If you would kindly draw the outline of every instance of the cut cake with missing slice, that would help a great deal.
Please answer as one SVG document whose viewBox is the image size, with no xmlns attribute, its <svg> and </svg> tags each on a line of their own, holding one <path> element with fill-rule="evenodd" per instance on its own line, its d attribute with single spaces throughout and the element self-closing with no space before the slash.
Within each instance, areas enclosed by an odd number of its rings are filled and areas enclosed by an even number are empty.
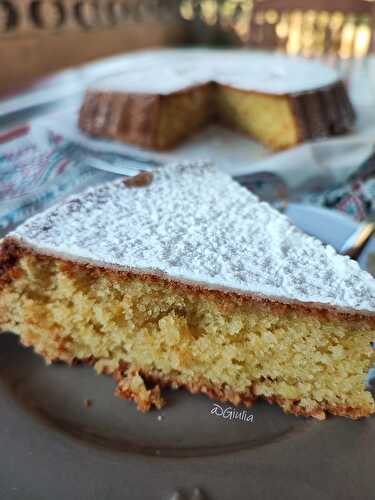
<svg viewBox="0 0 375 500">
<path fill-rule="evenodd" d="M 250 404 L 259 397 L 279 404 L 287 413 L 324 418 L 327 413 L 357 418 L 373 414 L 375 407 L 371 393 L 366 388 L 366 376 L 375 359 L 372 343 L 375 339 L 375 280 L 356 263 L 294 227 L 288 219 L 211 165 L 197 163 L 172 165 L 126 180 L 122 179 L 91 189 L 30 219 L 3 240 L 0 257 L 0 329 L 17 333 L 25 345 L 31 346 L 48 361 L 83 361 L 93 363 L 97 371 L 114 375 L 118 383 L 117 394 L 135 400 L 142 411 L 163 404 L 159 384 L 186 388 L 192 392 L 202 392 L 219 400 Z"/>
<path fill-rule="evenodd" d="M 280 150 L 292 147 L 305 141 L 346 133 L 353 129 L 355 121 L 355 113 L 342 79 L 336 71 L 324 64 L 302 58 L 243 49 L 226 49 L 190 48 L 142 50 L 122 57 L 121 72 L 100 79 L 89 86 L 80 110 L 79 127 L 89 136 L 113 139 L 122 142 L 159 150 L 171 149 L 211 123 L 219 123 L 253 138 L 273 150 Z"/>
</svg>

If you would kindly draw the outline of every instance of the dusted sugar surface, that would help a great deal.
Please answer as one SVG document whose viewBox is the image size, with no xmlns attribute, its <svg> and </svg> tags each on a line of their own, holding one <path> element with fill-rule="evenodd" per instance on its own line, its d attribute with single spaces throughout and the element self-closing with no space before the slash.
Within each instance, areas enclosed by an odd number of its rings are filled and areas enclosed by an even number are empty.
<svg viewBox="0 0 375 500">
<path fill-rule="evenodd" d="M 172 164 L 156 170 L 151 184 L 143 186 L 126 187 L 122 179 L 92 189 L 30 219 L 10 235 L 42 253 L 109 266 L 160 273 L 174 279 L 200 283 L 213 288 L 235 290 L 245 293 L 276 298 L 286 302 L 306 302 L 330 305 L 340 310 L 375 313 L 375 280 L 354 261 L 336 253 L 334 249 L 303 233 L 290 223 L 288 219 L 264 202 L 260 202 L 253 194 L 211 165 L 204 163 Z"/>
<path fill-rule="evenodd" d="M 272 54 L 247 50 L 207 49 L 161 49 L 142 51 L 131 54 L 122 60 L 123 70 L 121 74 L 111 75 L 98 81 L 92 88 L 102 91 L 143 93 L 148 94 L 169 94 L 192 86 L 199 85 L 209 82 L 215 82 L 241 89 L 273 94 L 290 94 L 309 91 L 330 85 L 339 79 L 338 73 L 328 66 L 316 61 L 310 61 L 297 57 L 293 58 L 280 54 Z"/>
</svg>

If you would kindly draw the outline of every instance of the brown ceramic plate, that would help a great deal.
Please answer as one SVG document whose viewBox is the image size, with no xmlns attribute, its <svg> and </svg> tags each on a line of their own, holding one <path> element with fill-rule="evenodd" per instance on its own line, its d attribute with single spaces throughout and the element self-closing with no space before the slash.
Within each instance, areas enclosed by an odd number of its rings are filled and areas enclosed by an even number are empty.
<svg viewBox="0 0 375 500">
<path fill-rule="evenodd" d="M 92 368 L 77 366 L 73 368 L 60 364 L 47 367 L 42 360 L 31 351 L 20 346 L 15 335 L 0 335 L 0 500 L 183 500 L 286 499 L 290 500 L 331 499 L 366 500 L 375 498 L 373 482 L 375 447 L 375 417 L 355 422 L 344 418 L 330 418 L 323 422 L 283 414 L 279 408 L 260 402 L 235 420 L 228 404 L 220 406 L 227 411 L 227 418 L 213 413 L 214 403 L 204 396 L 192 396 L 182 390 L 167 393 L 168 406 L 160 412 L 139 413 L 133 404 L 113 397 L 114 383 L 111 378 L 96 375 Z M 87 407 L 84 400 L 92 400 L 92 405 Z"/>
</svg>

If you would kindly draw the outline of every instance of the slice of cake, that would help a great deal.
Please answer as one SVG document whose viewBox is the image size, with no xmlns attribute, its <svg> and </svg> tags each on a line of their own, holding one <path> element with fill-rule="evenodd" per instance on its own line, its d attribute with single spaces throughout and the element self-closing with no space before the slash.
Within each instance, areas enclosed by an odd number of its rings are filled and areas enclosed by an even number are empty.
<svg viewBox="0 0 375 500">
<path fill-rule="evenodd" d="M 124 72 L 102 79 L 89 88 L 80 112 L 79 127 L 92 136 L 105 137 L 154 149 L 170 149 L 209 123 L 215 121 L 244 132 L 273 150 L 281 150 L 310 139 L 344 133 L 350 130 L 354 123 L 354 112 L 342 81 L 334 70 L 320 63 L 286 56 L 242 50 L 187 49 L 149 50 L 130 55 L 123 59 Z"/>
<path fill-rule="evenodd" d="M 287 412 L 321 418 L 327 413 L 355 418 L 371 415 L 375 407 L 371 393 L 366 390 L 366 376 L 375 359 L 372 343 L 375 339 L 375 280 L 356 263 L 294 227 L 289 220 L 212 166 L 198 163 L 172 165 L 125 180 L 121 179 L 89 190 L 27 221 L 2 241 L 0 266 L 0 328 L 18 333 L 24 345 L 31 346 L 48 361 L 82 361 L 92 363 L 98 372 L 113 374 L 118 382 L 117 394 L 135 400 L 142 411 L 163 404 L 160 387 L 165 384 L 207 394 L 219 400 L 250 404 L 259 397 L 278 404 Z"/>
</svg>

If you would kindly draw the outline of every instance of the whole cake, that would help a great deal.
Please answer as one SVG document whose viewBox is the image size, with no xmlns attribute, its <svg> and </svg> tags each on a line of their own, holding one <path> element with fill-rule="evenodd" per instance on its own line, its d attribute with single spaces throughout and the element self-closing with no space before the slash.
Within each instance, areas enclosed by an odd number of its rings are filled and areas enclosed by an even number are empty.
<svg viewBox="0 0 375 500">
<path fill-rule="evenodd" d="M 123 72 L 105 78 L 93 85 L 87 92 L 80 112 L 79 127 L 92 136 L 105 137 L 154 149 L 170 149 L 212 121 L 220 122 L 249 135 L 273 150 L 285 149 L 307 140 L 344 133 L 351 129 L 355 120 L 354 112 L 342 81 L 334 70 L 320 63 L 278 54 L 256 53 L 245 50 L 183 49 L 166 49 L 141 52 L 127 56 L 123 63 Z"/>
<path fill-rule="evenodd" d="M 163 404 L 160 387 L 165 384 L 207 394 L 214 398 L 249 405 L 259 397 L 277 403 L 287 412 L 323 419 L 327 413 L 358 418 L 374 413 L 374 401 L 366 386 L 366 376 L 375 358 L 371 343 L 375 341 L 375 280 L 354 261 L 298 230 L 288 219 L 211 165 L 197 163 L 172 165 L 125 180 L 121 179 L 89 190 L 30 219 L 2 241 L 0 263 L 0 329 L 17 333 L 24 345 L 31 346 L 49 362 L 60 360 L 70 363 L 80 361 L 92 363 L 97 371 L 115 375 L 118 395 L 135 400 L 142 411 Z"/>
</svg>

